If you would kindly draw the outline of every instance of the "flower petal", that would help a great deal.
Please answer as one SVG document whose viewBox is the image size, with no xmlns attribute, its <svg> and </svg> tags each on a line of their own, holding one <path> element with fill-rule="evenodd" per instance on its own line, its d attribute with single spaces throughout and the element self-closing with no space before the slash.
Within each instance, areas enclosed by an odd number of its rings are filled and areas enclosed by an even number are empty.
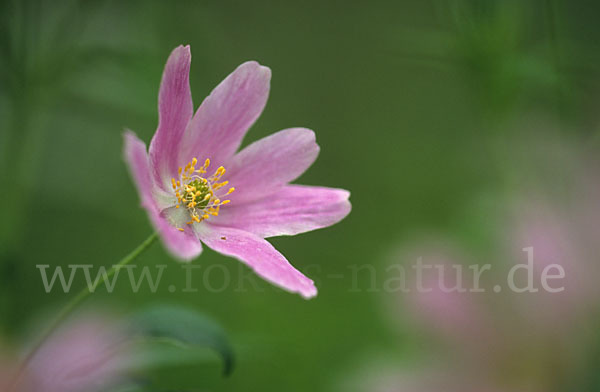
<svg viewBox="0 0 600 392">
<path fill-rule="evenodd" d="M 178 46 L 171 54 L 168 59 L 163 73 L 158 100 L 159 122 L 157 130 L 150 144 L 150 159 L 152 163 L 153 173 L 156 182 L 164 189 L 169 189 L 170 178 L 176 176 L 178 165 L 182 164 L 178 161 L 180 144 L 185 130 L 193 115 L 193 106 L 189 82 L 189 75 L 191 60 L 190 46 Z"/>
<path fill-rule="evenodd" d="M 253 61 L 242 64 L 216 87 L 200 106 L 193 118 L 185 134 L 180 157 L 180 161 L 185 163 L 196 157 L 202 161 L 208 157 L 216 165 L 222 165 L 225 160 L 232 156 L 239 147 L 246 132 L 259 116 L 264 108 L 269 94 L 271 73 L 270 69 Z"/>
<path fill-rule="evenodd" d="M 240 205 L 231 204 L 221 210 L 220 214 L 214 218 L 213 223 L 250 232 L 264 238 L 281 235 L 293 235 L 333 225 L 345 217 L 351 211 L 351 205 L 348 199 L 350 194 L 347 190 L 329 188 L 297 185 L 287 185 L 275 193 L 257 201 Z"/>
<path fill-rule="evenodd" d="M 133 132 L 127 131 L 124 136 L 125 142 L 124 158 L 128 166 L 141 199 L 141 205 L 147 212 L 154 227 L 158 232 L 162 241 L 171 254 L 175 257 L 184 260 L 191 260 L 200 254 L 202 250 L 201 244 L 191 229 L 187 230 L 183 233 L 179 231 L 168 222 L 163 214 L 161 214 L 156 200 L 162 198 L 155 195 L 164 195 L 164 192 L 154 185 L 150 170 L 149 161 L 145 145 Z"/>
<path fill-rule="evenodd" d="M 227 164 L 227 172 L 224 178 L 229 181 L 229 185 L 235 187 L 236 191 L 229 197 L 233 203 L 241 203 L 258 199 L 273 192 L 278 188 L 295 179 L 310 167 L 317 157 L 319 152 L 319 148 L 315 140 L 315 135 L 313 131 L 305 128 L 290 128 L 268 136 L 249 145 L 233 157 Z"/>
<path fill-rule="evenodd" d="M 116 321 L 103 315 L 95 314 L 89 314 L 85 316 L 79 316 L 64 324 L 45 340 L 30 362 L 31 377 L 37 388 L 17 390 L 22 391 L 69 392 L 112 390 L 124 378 L 133 358 L 133 353 L 129 351 L 128 345 L 124 343 L 128 337 Z"/>
<path fill-rule="evenodd" d="M 233 228 L 220 227 L 204 223 L 195 225 L 200 239 L 209 247 L 218 252 L 238 259 L 250 267 L 260 276 L 270 282 L 288 291 L 298 293 L 307 299 L 316 295 L 317 291 L 312 280 L 305 276 L 291 265 L 282 254 L 277 251 L 269 242 L 253 234 Z"/>
</svg>

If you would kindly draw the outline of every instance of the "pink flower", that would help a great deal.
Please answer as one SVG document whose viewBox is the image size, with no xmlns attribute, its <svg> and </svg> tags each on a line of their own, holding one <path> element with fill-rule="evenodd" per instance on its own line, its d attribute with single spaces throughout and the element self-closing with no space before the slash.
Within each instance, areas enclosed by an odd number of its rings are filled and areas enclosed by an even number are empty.
<svg viewBox="0 0 600 392">
<path fill-rule="evenodd" d="M 44 385 L 44 392 L 64 392 L 95 391 L 119 381 L 126 361 L 123 346 L 123 336 L 120 331 L 104 319 L 97 317 L 89 317 L 75 322 L 62 328 L 43 345 L 30 364 L 31 372 L 37 385 Z"/>
<path fill-rule="evenodd" d="M 123 381 L 130 357 L 124 341 L 126 334 L 107 318 L 95 316 L 88 316 L 78 318 L 60 328 L 48 338 L 33 357 L 24 371 L 19 373 L 18 382 L 14 383 L 20 361 L 12 360 L 13 366 L 3 366 L 0 359 L 0 390 L 14 392 L 90 392 L 99 391 Z"/>
<path fill-rule="evenodd" d="M 159 93 L 159 124 L 147 154 L 145 144 L 129 131 L 125 135 L 125 158 L 134 179 L 144 207 L 163 242 L 172 255 L 183 260 L 190 260 L 202 253 L 201 241 L 213 250 L 239 259 L 265 279 L 292 292 L 297 292 L 306 298 L 316 295 L 314 283 L 293 267 L 265 238 L 281 235 L 292 235 L 332 225 L 344 218 L 350 211 L 349 192 L 340 189 L 295 185 L 288 185 L 315 161 L 319 151 L 313 131 L 303 128 L 286 129 L 253 143 L 236 153 L 245 134 L 261 113 L 267 101 L 270 83 L 270 69 L 255 62 L 247 62 L 241 65 L 214 89 L 194 114 L 189 82 L 191 55 L 189 47 L 180 46 L 171 53 L 164 71 Z"/>
<path fill-rule="evenodd" d="M 422 263 L 429 268 L 423 270 L 422 279 L 422 292 L 412 283 L 409 293 L 401 297 L 405 300 L 407 309 L 414 319 L 418 327 L 433 328 L 446 340 L 464 349 L 480 347 L 479 342 L 484 339 L 489 341 L 492 337 L 488 330 L 489 321 L 484 310 L 477 301 L 475 296 L 468 293 L 456 291 L 458 274 L 454 266 L 459 265 L 456 260 L 463 260 L 455 250 L 433 243 L 430 249 L 426 249 L 422 254 Z M 407 318 L 405 311 L 401 315 L 405 323 Z M 415 260 L 420 256 L 416 256 L 406 260 Z"/>
<path fill-rule="evenodd" d="M 524 264 L 528 261 L 523 249 L 527 247 L 533 248 L 532 273 L 535 282 L 541 282 L 543 271 L 550 265 L 560 266 L 565 276 L 559 281 L 564 290 L 560 292 L 550 292 L 538 287 L 539 291 L 530 295 L 520 295 L 517 302 L 525 319 L 538 328 L 544 328 L 547 333 L 552 331 L 564 335 L 578 324 L 573 322 L 581 317 L 588 317 L 589 307 L 597 307 L 597 298 L 594 294 L 597 278 L 594 265 L 595 257 L 591 254 L 593 250 L 582 241 L 584 228 L 580 219 L 573 219 L 573 207 L 567 204 L 557 205 L 540 196 L 516 202 L 512 209 L 515 217 L 506 230 L 508 236 L 507 249 L 515 255 L 510 258 Z M 569 341 L 570 337 L 564 337 Z"/>
</svg>

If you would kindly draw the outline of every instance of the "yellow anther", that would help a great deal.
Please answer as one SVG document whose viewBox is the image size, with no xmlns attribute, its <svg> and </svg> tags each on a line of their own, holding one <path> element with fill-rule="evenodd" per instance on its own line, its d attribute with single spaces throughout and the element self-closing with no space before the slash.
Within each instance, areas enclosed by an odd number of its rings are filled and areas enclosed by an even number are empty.
<svg viewBox="0 0 600 392">
<path fill-rule="evenodd" d="M 186 231 L 182 228 L 177 228 L 179 231 L 183 232 Z"/>
<path fill-rule="evenodd" d="M 228 204 L 231 200 L 222 200 L 217 196 L 218 190 L 228 185 L 228 181 L 219 182 L 219 179 L 225 174 L 226 170 L 223 166 L 219 166 L 210 177 L 205 174 L 210 164 L 210 159 L 206 159 L 203 166 L 196 169 L 199 160 L 195 157 L 183 167 L 178 167 L 179 178 L 172 178 L 171 182 L 177 201 L 176 208 L 185 207 L 191 220 L 185 224 L 189 225 L 207 219 L 211 216 L 218 216 L 220 210 L 220 206 Z M 221 197 L 231 194 L 236 188 L 230 187 L 227 193 L 219 195 Z M 180 231 L 184 231 L 184 229 L 176 228 Z"/>
<path fill-rule="evenodd" d="M 217 183 L 213 185 L 213 189 L 220 189 L 222 187 L 227 185 L 228 183 L 228 181 L 225 181 L 221 183 Z"/>
<path fill-rule="evenodd" d="M 225 200 L 219 204 L 224 205 L 230 203 L 231 200 Z"/>
</svg>

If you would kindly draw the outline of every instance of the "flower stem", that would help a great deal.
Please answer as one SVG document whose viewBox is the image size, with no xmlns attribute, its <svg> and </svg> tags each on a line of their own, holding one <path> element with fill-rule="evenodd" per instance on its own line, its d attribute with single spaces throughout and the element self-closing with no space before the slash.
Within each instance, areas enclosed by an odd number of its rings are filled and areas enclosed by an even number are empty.
<svg viewBox="0 0 600 392">
<path fill-rule="evenodd" d="M 95 281 L 93 285 L 84 288 L 71 300 L 62 308 L 50 324 L 45 328 L 43 332 L 39 337 L 36 344 L 31 349 L 23 360 L 9 389 L 10 392 L 15 387 L 22 376 L 25 369 L 46 340 L 55 330 L 90 294 L 94 292 L 97 287 L 115 274 L 118 269 L 128 264 L 142 254 L 145 250 L 149 248 L 158 237 L 157 233 L 153 233 L 139 245 L 110 269 L 102 278 Z"/>
</svg>

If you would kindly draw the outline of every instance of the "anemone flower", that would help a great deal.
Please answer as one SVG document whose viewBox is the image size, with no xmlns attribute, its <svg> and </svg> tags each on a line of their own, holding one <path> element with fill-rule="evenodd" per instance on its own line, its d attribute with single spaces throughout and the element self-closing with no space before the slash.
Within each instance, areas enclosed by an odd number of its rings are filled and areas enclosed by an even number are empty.
<svg viewBox="0 0 600 392">
<path fill-rule="evenodd" d="M 245 134 L 263 110 L 269 93 L 271 70 L 253 61 L 243 63 L 214 89 L 194 114 L 189 82 L 191 55 L 189 46 L 180 46 L 172 52 L 165 66 L 158 98 L 159 123 L 147 152 L 145 145 L 132 131 L 125 132 L 125 157 L 139 194 L 152 223 L 169 252 L 178 259 L 186 261 L 197 257 L 202 251 L 201 243 L 218 252 L 238 259 L 250 267 L 261 277 L 280 287 L 308 298 L 316 295 L 315 283 L 293 267 L 265 238 L 281 235 L 292 235 L 332 225 L 344 218 L 350 211 L 349 192 L 339 189 L 289 184 L 306 170 L 315 160 L 319 151 L 313 131 L 305 128 L 291 128 L 280 131 L 253 143 L 236 153 Z"/>
<path fill-rule="evenodd" d="M 121 328 L 108 317 L 96 315 L 87 315 L 78 317 L 60 328 L 45 341 L 21 375 L 15 380 L 18 368 L 13 358 L 10 366 L 4 365 L 0 357 L 0 390 L 11 392 L 98 392 L 117 385 L 126 379 L 126 372 L 131 358 L 128 348 L 124 343 L 125 335 Z"/>
</svg>

